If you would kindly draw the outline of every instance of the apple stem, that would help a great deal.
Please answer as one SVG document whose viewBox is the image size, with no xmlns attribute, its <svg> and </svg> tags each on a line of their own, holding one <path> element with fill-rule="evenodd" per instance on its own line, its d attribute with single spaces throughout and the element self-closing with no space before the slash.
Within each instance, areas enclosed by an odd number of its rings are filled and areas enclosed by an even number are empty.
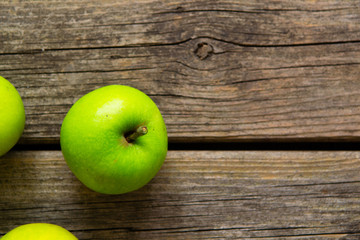
<svg viewBox="0 0 360 240">
<path fill-rule="evenodd" d="M 137 128 L 136 131 L 132 132 L 130 135 L 126 136 L 126 141 L 130 143 L 135 141 L 137 138 L 142 136 L 146 134 L 147 134 L 148 130 L 146 126 L 141 126 Z"/>
</svg>

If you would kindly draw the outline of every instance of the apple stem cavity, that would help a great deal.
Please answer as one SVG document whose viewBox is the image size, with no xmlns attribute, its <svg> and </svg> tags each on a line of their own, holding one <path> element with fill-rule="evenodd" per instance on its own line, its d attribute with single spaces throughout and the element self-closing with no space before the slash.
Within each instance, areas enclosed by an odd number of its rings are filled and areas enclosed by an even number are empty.
<svg viewBox="0 0 360 240">
<path fill-rule="evenodd" d="M 148 130 L 146 126 L 142 126 L 138 127 L 135 131 L 131 132 L 130 132 L 127 134 L 125 134 L 125 138 L 128 143 L 130 143 L 134 142 L 137 138 L 142 136 L 146 134 L 147 134 Z"/>
</svg>

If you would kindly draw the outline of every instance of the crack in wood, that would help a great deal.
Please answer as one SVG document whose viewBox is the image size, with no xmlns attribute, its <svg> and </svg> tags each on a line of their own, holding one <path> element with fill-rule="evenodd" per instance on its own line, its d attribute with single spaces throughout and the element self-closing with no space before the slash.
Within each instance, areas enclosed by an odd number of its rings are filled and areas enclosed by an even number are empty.
<svg viewBox="0 0 360 240">
<path fill-rule="evenodd" d="M 93 50 L 110 49 L 133 48 L 155 47 L 170 46 L 174 46 L 183 44 L 192 41 L 200 39 L 207 39 L 221 42 L 230 44 L 241 47 L 250 48 L 282 48 L 301 47 L 312 46 L 331 45 L 352 44 L 356 44 L 360 43 L 360 40 L 335 41 L 313 42 L 296 43 L 284 44 L 251 44 L 241 43 L 224 39 L 217 38 L 212 36 L 198 35 L 200 36 L 193 37 L 175 42 L 164 43 L 156 42 L 123 45 L 113 46 L 84 47 L 68 48 L 47 48 L 45 52 L 44 49 L 32 49 L 24 51 L 14 52 L 4 52 L 0 53 L 0 56 L 13 55 L 22 55 L 29 54 L 33 55 L 40 54 L 51 51 L 74 51 Z"/>
<path fill-rule="evenodd" d="M 177 14 L 194 13 L 203 13 L 210 12 L 221 13 L 230 13 L 251 14 L 266 14 L 269 12 L 308 12 L 313 13 L 328 12 L 339 11 L 348 10 L 352 10 L 355 8 L 340 8 L 318 9 L 310 9 L 288 8 L 273 8 L 255 9 L 243 10 L 221 9 L 184 9 L 186 8 L 180 6 L 174 10 L 162 11 L 153 13 L 153 15 Z"/>
</svg>

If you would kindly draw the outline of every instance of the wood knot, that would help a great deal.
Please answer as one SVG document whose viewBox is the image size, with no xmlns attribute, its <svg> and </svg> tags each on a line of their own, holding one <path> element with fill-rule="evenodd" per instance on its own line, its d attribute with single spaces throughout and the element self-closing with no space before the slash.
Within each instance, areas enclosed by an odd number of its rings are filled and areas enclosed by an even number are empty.
<svg viewBox="0 0 360 240">
<path fill-rule="evenodd" d="M 205 42 L 201 42 L 203 43 L 198 43 L 197 47 L 194 52 L 197 57 L 201 60 L 203 60 L 207 58 L 212 55 L 214 51 L 213 52 L 213 47 L 209 44 Z"/>
<path fill-rule="evenodd" d="M 185 9 L 181 6 L 178 6 L 175 10 L 178 12 L 183 12 L 184 10 Z"/>
</svg>

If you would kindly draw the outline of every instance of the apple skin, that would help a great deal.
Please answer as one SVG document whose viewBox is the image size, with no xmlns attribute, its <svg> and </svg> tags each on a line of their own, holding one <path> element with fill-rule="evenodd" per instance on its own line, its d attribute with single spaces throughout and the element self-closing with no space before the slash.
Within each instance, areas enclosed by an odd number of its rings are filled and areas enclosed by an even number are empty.
<svg viewBox="0 0 360 240">
<path fill-rule="evenodd" d="M 156 174 L 160 169 L 166 157 L 168 144 L 166 127 L 161 114 L 155 103 L 144 93 L 134 88 L 122 85 L 109 85 L 95 90 L 81 97 L 71 108 L 64 119 L 61 129 L 60 140 L 63 155 L 70 169 L 79 180 L 90 189 L 103 194 L 121 194 L 136 190 L 147 184 Z M 134 131 L 141 126 L 147 126 L 148 133 L 129 143 L 126 139 L 126 135 Z"/>
<path fill-rule="evenodd" d="M 1 238 L 1 240 L 79 240 L 75 236 L 65 229 L 57 225 L 45 223 L 32 223 L 23 225 L 17 227 L 10 231 Z"/>
<path fill-rule="evenodd" d="M 23 132 L 25 124 L 25 112 L 23 103 L 21 98 L 18 92 L 15 88 L 9 81 L 4 78 L 0 76 L 0 156 L 5 155 L 17 142 L 21 136 Z"/>
</svg>

